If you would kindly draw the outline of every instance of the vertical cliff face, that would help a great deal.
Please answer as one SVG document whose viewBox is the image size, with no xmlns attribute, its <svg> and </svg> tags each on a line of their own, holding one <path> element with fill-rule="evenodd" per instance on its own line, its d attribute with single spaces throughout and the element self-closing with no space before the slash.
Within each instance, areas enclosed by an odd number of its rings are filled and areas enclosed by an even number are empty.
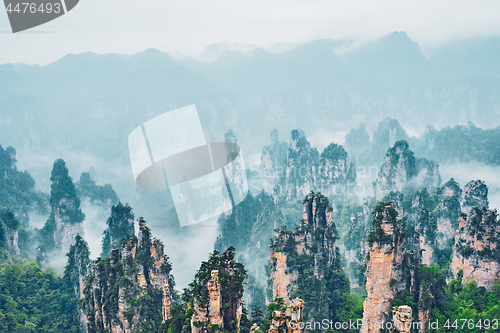
<svg viewBox="0 0 500 333">
<path fill-rule="evenodd" d="M 291 139 L 286 157 L 285 165 L 283 189 L 289 202 L 295 202 L 300 200 L 303 196 L 311 191 L 316 179 L 315 178 L 319 163 L 319 154 L 316 148 L 313 148 L 304 136 L 302 136 L 298 130 L 292 130 Z"/>
<path fill-rule="evenodd" d="M 462 192 L 457 182 L 452 178 L 442 187 L 437 192 L 440 201 L 436 209 L 438 209 L 437 222 L 438 233 L 436 238 L 438 248 L 443 249 L 454 243 L 455 233 L 458 228 L 458 219 L 460 215 L 460 203 Z"/>
<path fill-rule="evenodd" d="M 164 320 L 168 319 L 170 315 L 171 297 L 170 291 L 173 286 L 173 280 L 170 274 L 171 266 L 163 251 L 163 244 L 158 240 L 153 238 L 145 221 L 141 219 L 139 223 L 139 232 L 138 237 L 130 236 L 122 241 L 121 249 L 111 249 L 109 258 L 98 259 L 90 265 L 90 273 L 84 291 L 84 297 L 82 301 L 82 308 L 87 320 L 87 327 L 89 332 L 131 333 L 146 331 L 156 331 Z"/>
<path fill-rule="evenodd" d="M 473 278 L 476 282 L 478 286 L 483 286 L 488 289 L 492 287 L 494 281 L 500 277 L 500 223 L 496 209 L 488 209 L 483 206 L 483 208 L 475 207 L 471 208 L 466 215 L 462 215 L 459 224 L 459 229 L 456 234 L 451 267 L 455 275 L 459 270 L 463 270 L 463 277 L 465 282 L 469 278 Z"/>
<path fill-rule="evenodd" d="M 76 298 L 79 300 L 84 298 L 84 292 L 85 286 L 89 272 L 89 266 L 90 262 L 88 245 L 80 235 L 77 235 L 74 244 L 70 246 L 70 249 L 67 255 L 68 259 L 64 274 L 64 278 L 68 281 L 73 288 Z M 80 320 L 80 328 L 83 332 L 87 332 L 87 320 L 80 308 L 79 312 Z"/>
<path fill-rule="evenodd" d="M 103 232 L 102 249 L 103 247 L 101 257 L 105 257 L 109 255 L 110 250 L 113 248 L 121 248 L 121 240 L 127 236 L 125 235 L 134 235 L 134 216 L 132 212 L 132 209 L 128 204 L 124 205 L 120 202 L 116 206 L 112 206 L 111 210 L 111 214 L 106 223 L 108 228 Z"/>
<path fill-rule="evenodd" d="M 83 235 L 83 222 L 85 216 L 80 207 L 80 201 L 76 193 L 76 189 L 67 169 L 64 161 L 59 159 L 55 161 L 50 179 L 52 183 L 51 186 L 50 200 L 51 212 L 49 217 L 42 230 L 42 251 L 60 250 L 64 253 L 67 252 L 78 234 Z"/>
<path fill-rule="evenodd" d="M 289 271 L 287 264 L 287 260 L 288 256 L 282 252 L 275 252 L 272 246 L 270 250 L 271 262 L 273 269 L 271 272 L 272 288 L 272 299 L 280 297 L 284 299 L 286 302 L 290 301 L 290 297 L 294 290 L 295 284 L 298 276 L 297 272 Z M 282 235 L 282 241 L 287 242 L 289 235 Z M 300 244 L 297 250 L 302 251 L 304 246 Z M 276 238 L 280 237 L 279 233 L 275 233 Z"/>
<path fill-rule="evenodd" d="M 271 194 L 274 187 L 279 181 L 284 172 L 284 163 L 287 153 L 287 144 L 283 141 L 279 141 L 278 130 L 273 129 L 270 136 L 271 142 L 270 146 L 265 146 L 262 151 L 260 170 L 261 184 L 262 188 L 266 193 Z"/>
<path fill-rule="evenodd" d="M 388 151 L 385 158 L 374 186 L 375 195 L 377 201 L 383 200 L 391 191 L 405 193 L 425 187 L 430 191 L 434 191 L 440 184 L 441 180 L 437 163 L 424 159 L 416 159 L 413 153 L 409 148 L 407 141 L 398 141 Z"/>
<path fill-rule="evenodd" d="M 5 209 L 0 216 L 0 247 L 5 247 L 11 254 L 15 255 L 20 253 L 19 242 L 19 231 L 20 221 L 9 209 Z"/>
<path fill-rule="evenodd" d="M 211 277 L 208 281 L 206 286 L 208 293 L 208 297 L 207 306 L 203 306 L 199 300 L 195 300 L 193 307 L 194 312 L 191 321 L 191 329 L 192 333 L 203 333 L 212 325 L 216 325 L 221 328 L 225 327 L 221 311 L 222 303 L 219 280 L 218 275 L 219 271 L 214 269 L 211 273 Z"/>
<path fill-rule="evenodd" d="M 484 207 L 488 208 L 488 190 L 487 186 L 483 181 L 479 180 L 475 181 L 473 180 L 466 184 L 463 192 L 462 205 L 462 211 L 467 214 L 473 207 L 483 208 Z"/>
<path fill-rule="evenodd" d="M 406 221 L 406 228 L 411 236 L 414 235 L 414 230 L 418 231 L 419 239 L 419 246 L 422 251 L 423 264 L 428 265 L 438 264 L 443 270 L 447 271 L 451 260 L 452 249 L 455 239 L 455 233 L 458 228 L 458 222 L 461 211 L 461 189 L 454 179 L 450 179 L 446 184 L 438 188 L 432 193 L 428 192 L 425 187 L 420 190 L 413 193 L 404 195 L 398 192 L 392 192 L 383 199 L 387 201 L 392 201 L 400 217 Z"/>
<path fill-rule="evenodd" d="M 186 302 L 188 307 L 192 309 L 193 313 L 190 319 L 191 325 L 191 331 L 197 333 L 204 333 L 213 332 L 213 329 L 224 329 L 225 331 L 238 333 L 240 330 L 240 321 L 242 317 L 243 309 L 243 283 L 246 277 L 246 272 L 242 264 L 234 260 L 234 248 L 231 247 L 222 254 L 216 251 L 213 252 L 207 262 L 202 262 L 201 266 L 196 275 L 194 280 L 184 292 L 183 298 Z"/>
<path fill-rule="evenodd" d="M 408 218 L 411 222 L 417 231 L 414 236 L 419 243 L 419 248 L 422 252 L 422 263 L 426 265 L 431 265 L 436 261 L 435 254 L 437 230 L 438 230 L 436 217 L 433 211 L 435 204 L 436 204 L 425 188 L 421 191 L 417 191 L 411 199 L 411 206 Z"/>
<path fill-rule="evenodd" d="M 331 217 L 332 210 L 328 199 L 320 193 L 309 193 L 303 201 L 304 207 L 304 217 L 299 226 L 295 227 L 292 231 L 280 229 L 277 233 L 273 242 L 270 247 L 271 259 L 271 267 L 270 276 L 274 298 L 280 297 L 287 301 L 299 296 L 306 302 L 309 315 L 308 320 L 328 318 L 335 318 L 336 312 L 343 304 L 342 294 L 349 290 L 349 282 L 341 267 L 339 250 L 336 245 L 337 235 L 336 229 Z M 312 290 L 320 291 L 313 294 Z"/>
<path fill-rule="evenodd" d="M 405 273 L 405 266 L 408 267 L 406 251 L 406 244 L 403 225 L 402 221 L 398 219 L 398 214 L 391 204 L 382 202 L 373 210 L 373 226 L 368 238 L 368 243 L 369 247 L 367 269 L 366 273 L 367 279 L 366 284 L 367 296 L 364 302 L 363 321 L 361 332 L 366 333 L 377 333 L 381 331 L 381 323 L 389 322 L 391 311 L 391 301 L 395 299 L 404 289 L 411 289 L 404 277 Z"/>
</svg>

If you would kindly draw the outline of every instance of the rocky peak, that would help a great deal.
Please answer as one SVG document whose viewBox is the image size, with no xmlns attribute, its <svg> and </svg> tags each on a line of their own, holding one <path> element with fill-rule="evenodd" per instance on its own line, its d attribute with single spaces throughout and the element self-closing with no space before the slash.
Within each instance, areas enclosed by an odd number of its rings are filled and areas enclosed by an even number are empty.
<svg viewBox="0 0 500 333">
<path fill-rule="evenodd" d="M 308 311 L 327 318 L 334 318 L 337 310 L 342 302 L 341 295 L 349 289 L 349 282 L 341 267 L 339 250 L 336 245 L 337 235 L 336 228 L 331 217 L 332 209 L 327 198 L 320 193 L 310 192 L 303 201 L 304 209 L 304 218 L 294 230 L 280 229 L 275 232 L 275 237 L 270 247 L 271 260 L 270 283 L 272 284 L 273 298 L 282 298 L 287 302 L 296 297 L 302 298 L 308 305 Z M 318 284 L 323 287 L 314 290 L 322 290 L 314 296 L 308 288 Z M 311 316 L 307 320 L 314 320 Z"/>
<path fill-rule="evenodd" d="M 60 159 L 54 162 L 51 178 L 51 183 L 50 202 L 51 212 L 49 218 L 42 229 L 43 241 L 42 243 L 43 251 L 60 250 L 65 254 L 69 249 L 71 244 L 73 244 L 75 239 L 78 234 L 83 236 L 83 222 L 85 215 L 81 210 L 80 205 L 80 201 L 77 195 L 75 186 L 64 161 Z"/>
<path fill-rule="evenodd" d="M 171 267 L 161 242 L 153 237 L 145 222 L 141 217 L 138 237 L 130 235 L 122 241 L 121 249 L 114 248 L 110 250 L 108 258 L 99 258 L 90 264 L 90 273 L 84 291 L 84 296 L 81 302 L 83 311 L 87 319 L 87 327 L 90 332 L 107 330 L 112 333 L 131 333 L 146 330 L 157 330 L 163 321 L 169 318 L 172 301 L 171 291 L 174 283 L 170 275 Z"/>
<path fill-rule="evenodd" d="M 88 245 L 84 239 L 78 234 L 75 238 L 75 243 L 70 246 L 70 249 L 67 255 L 68 259 L 65 269 L 64 277 L 71 285 L 78 300 L 83 299 L 85 286 L 89 272 L 89 266 L 90 262 Z M 81 309 L 79 310 L 81 329 L 85 332 L 87 332 L 87 320 Z"/>
<path fill-rule="evenodd" d="M 212 270 L 210 279 L 207 282 L 206 286 L 208 293 L 208 303 L 206 307 L 198 301 L 194 301 L 194 312 L 191 321 L 191 331 L 194 333 L 202 333 L 206 331 L 206 329 L 212 325 L 216 325 L 221 328 L 224 327 L 224 323 L 221 312 L 222 303 L 218 273 L 218 270 Z"/>
<path fill-rule="evenodd" d="M 438 164 L 423 158 L 415 158 L 414 153 L 410 150 L 407 141 L 401 140 L 394 144 L 394 146 L 388 150 L 377 179 L 374 184 L 374 190 L 377 201 L 380 201 L 392 191 L 398 191 L 402 193 L 407 193 L 425 187 L 430 191 L 433 191 L 440 186 L 441 181 Z"/>
<path fill-rule="evenodd" d="M 386 118 L 378 124 L 376 130 L 373 135 L 372 142 L 377 146 L 384 147 L 384 149 L 392 146 L 397 142 L 403 140 L 408 140 L 409 138 L 406 132 L 397 120 L 389 118 Z"/>
<path fill-rule="evenodd" d="M 116 206 L 112 206 L 111 210 L 111 214 L 106 223 L 108 228 L 103 233 L 103 238 L 102 242 L 103 250 L 101 256 L 102 257 L 108 256 L 111 249 L 121 247 L 121 240 L 125 238 L 127 234 L 132 236 L 134 233 L 134 214 L 132 213 L 132 209 L 128 204 L 124 205 L 120 202 Z"/>
<path fill-rule="evenodd" d="M 229 142 L 235 144 L 237 144 L 237 139 L 233 131 L 232 130 L 228 130 L 225 134 L 225 142 Z"/>
<path fill-rule="evenodd" d="M 467 214 L 471 209 L 473 207 L 477 207 L 481 208 L 484 207 L 488 208 L 488 187 L 483 181 L 479 180 L 473 180 L 468 183 L 465 186 L 463 193 L 462 201 L 463 203 L 462 207 L 462 211 Z"/>
<path fill-rule="evenodd" d="M 293 202 L 297 201 L 310 191 L 314 185 L 315 175 L 319 162 L 319 154 L 316 148 L 312 148 L 310 144 L 304 136 L 300 134 L 299 130 L 293 130 L 291 134 L 291 139 L 286 157 L 284 175 L 283 190 L 289 202 Z"/>
<path fill-rule="evenodd" d="M 110 184 L 106 184 L 102 186 L 97 185 L 95 181 L 89 172 L 83 172 L 81 175 L 79 180 L 76 185 L 78 197 L 82 200 L 87 199 L 91 202 L 97 204 L 108 206 L 114 205 L 118 204 L 119 200 L 117 195 Z M 93 173 L 96 173 L 95 169 L 92 168 Z"/>
<path fill-rule="evenodd" d="M 496 209 L 488 209 L 483 206 L 482 208 L 476 207 L 471 208 L 467 215 L 462 215 L 459 221 L 459 229 L 455 237 L 455 242 L 451 267 L 454 273 L 457 274 L 459 270 L 463 270 L 463 277 L 465 282 L 468 278 L 473 278 L 479 286 L 483 286 L 487 288 L 491 288 L 495 280 L 500 278 L 500 223 Z"/>
<path fill-rule="evenodd" d="M 39 210 L 40 213 L 45 213 L 45 204 L 43 196 L 35 190 L 35 181 L 27 171 L 22 172 L 17 169 L 16 162 L 16 150 L 11 147 L 3 148 L 0 144 L 0 212 L 7 208 L 16 215 L 22 227 L 27 227 L 29 223 L 29 213 L 35 209 Z"/>
<path fill-rule="evenodd" d="M 450 241 L 454 242 L 455 233 L 458 228 L 458 219 L 461 211 L 460 208 L 460 203 L 462 192 L 458 183 L 453 178 L 436 191 L 440 200 L 437 207 L 439 212 L 437 219 L 437 244 L 438 248 L 442 249 L 449 246 Z"/>
<path fill-rule="evenodd" d="M 191 331 L 195 333 L 204 333 L 211 332 L 212 329 L 223 329 L 226 331 L 238 333 L 240 330 L 240 322 L 243 311 L 243 282 L 246 277 L 246 272 L 242 264 L 234 260 L 234 248 L 231 247 L 221 254 L 217 251 L 214 251 L 207 262 L 202 262 L 201 266 L 195 276 L 194 280 L 184 292 L 183 297 L 189 308 L 193 309 L 193 313 L 190 319 L 191 325 Z"/>
<path fill-rule="evenodd" d="M 337 196 L 341 197 L 346 195 L 348 185 L 355 182 L 356 178 L 354 163 L 347 162 L 347 153 L 342 146 L 332 143 L 324 149 L 323 153 L 320 155 L 316 148 L 311 147 L 311 145 L 299 130 L 294 130 L 291 135 L 291 139 L 287 153 L 284 168 L 284 174 L 279 185 L 280 192 L 286 199 L 287 203 L 294 203 L 298 202 L 311 191 L 320 191 L 324 194 L 332 199 Z"/>
</svg>

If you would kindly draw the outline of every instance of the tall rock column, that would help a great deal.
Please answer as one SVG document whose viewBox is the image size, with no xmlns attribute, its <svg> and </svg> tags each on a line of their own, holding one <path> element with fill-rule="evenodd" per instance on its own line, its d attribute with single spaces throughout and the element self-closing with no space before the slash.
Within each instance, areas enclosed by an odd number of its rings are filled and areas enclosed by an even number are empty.
<svg viewBox="0 0 500 333">
<path fill-rule="evenodd" d="M 339 248 L 335 245 L 338 237 L 335 225 L 332 220 L 331 214 L 332 210 L 328 199 L 320 193 L 310 192 L 303 201 L 304 209 L 304 217 L 300 224 L 292 230 L 279 229 L 270 247 L 271 263 L 270 282 L 272 286 L 274 298 L 279 297 L 289 301 L 296 297 L 300 297 L 307 305 L 308 321 L 320 321 L 324 319 L 334 320 L 338 310 L 343 306 L 342 294 L 350 290 L 349 282 L 341 266 Z"/>
<path fill-rule="evenodd" d="M 208 303 L 206 307 L 200 305 L 200 302 L 194 302 L 194 313 L 191 319 L 191 323 L 192 333 L 201 333 L 206 332 L 206 328 L 212 325 L 217 325 L 223 329 L 224 325 L 221 309 L 222 303 L 220 289 L 220 285 L 218 276 L 220 271 L 216 270 L 211 270 L 211 277 L 207 283 L 206 287 L 208 291 Z"/>
<path fill-rule="evenodd" d="M 111 210 L 111 214 L 106 223 L 108 227 L 103 233 L 102 248 L 103 248 L 101 256 L 104 257 L 108 256 L 111 249 L 121 247 L 121 240 L 127 236 L 125 235 L 134 235 L 134 214 L 132 213 L 132 209 L 128 204 L 124 205 L 120 202 L 115 206 L 112 206 Z"/>
<path fill-rule="evenodd" d="M 50 180 L 51 180 L 50 204 L 51 212 L 49 217 L 42 230 L 42 242 L 43 252 L 49 252 L 55 250 L 59 250 L 66 254 L 73 242 L 78 234 L 83 235 L 83 222 L 85 218 L 85 214 L 81 211 L 80 201 L 77 195 L 75 186 L 64 161 L 58 158 L 54 163 Z"/>
<path fill-rule="evenodd" d="M 234 260 L 234 248 L 231 247 L 221 254 L 217 251 L 214 251 L 207 262 L 202 262 L 201 266 L 196 275 L 194 280 L 185 291 L 183 297 L 188 298 L 188 307 L 193 310 L 193 314 L 190 320 L 192 333 L 204 333 L 213 332 L 214 328 L 236 333 L 240 332 L 240 322 L 243 309 L 242 305 L 243 295 L 243 283 L 246 276 L 246 272 L 242 264 Z"/>
<path fill-rule="evenodd" d="M 377 201 L 383 200 L 391 191 L 405 193 L 411 192 L 417 188 L 425 187 L 431 192 L 440 186 L 441 180 L 437 163 L 423 158 L 415 158 L 414 153 L 410 150 L 407 142 L 402 140 L 395 143 L 393 147 L 388 150 L 385 158 L 374 185 L 374 190 Z"/>
<path fill-rule="evenodd" d="M 90 262 L 88 245 L 80 235 L 76 235 L 75 242 L 72 246 L 71 244 L 68 254 L 68 261 L 65 268 L 64 277 L 73 287 L 75 295 L 78 300 L 83 299 L 85 286 L 89 273 L 89 266 Z M 81 329 L 85 332 L 87 332 L 87 319 L 80 308 L 79 310 Z"/>
<path fill-rule="evenodd" d="M 391 300 L 395 298 L 401 291 L 407 288 L 403 277 L 406 251 L 405 249 L 406 245 L 403 233 L 403 228 L 402 221 L 398 219 L 398 213 L 390 203 L 380 202 L 373 211 L 373 227 L 368 237 L 368 242 L 369 248 L 367 270 L 366 274 L 367 278 L 366 284 L 367 294 L 364 305 L 362 333 L 379 333 L 384 327 L 381 325 L 390 321 L 391 307 Z"/>
<path fill-rule="evenodd" d="M 462 191 L 458 183 L 452 178 L 437 191 L 439 198 L 437 220 L 437 244 L 438 248 L 442 249 L 451 245 L 454 241 L 456 231 L 458 228 L 458 219 L 461 212 L 460 199 L 461 201 Z"/>
</svg>

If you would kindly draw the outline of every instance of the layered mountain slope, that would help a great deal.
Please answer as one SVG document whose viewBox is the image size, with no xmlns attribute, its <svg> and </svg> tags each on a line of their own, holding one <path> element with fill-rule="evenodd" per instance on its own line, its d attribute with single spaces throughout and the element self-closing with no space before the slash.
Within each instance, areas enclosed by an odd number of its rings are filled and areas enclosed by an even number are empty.
<svg viewBox="0 0 500 333">
<path fill-rule="evenodd" d="M 356 74 L 365 76 L 377 82 L 389 84 L 401 83 L 405 85 L 409 85 L 432 79 L 435 75 L 433 69 L 420 50 L 418 43 L 411 40 L 405 32 L 392 32 L 375 42 L 364 45 L 353 51 L 342 56 L 342 60 L 347 64 L 349 69 L 353 70 Z"/>
<path fill-rule="evenodd" d="M 429 59 L 430 63 L 437 67 L 441 71 L 449 75 L 459 78 L 466 78 L 471 77 L 482 78 L 486 77 L 491 78 L 496 78 L 500 77 L 500 66 L 498 60 L 500 57 L 500 36 L 489 36 L 491 37 L 475 38 L 451 42 L 434 49 Z"/>
</svg>

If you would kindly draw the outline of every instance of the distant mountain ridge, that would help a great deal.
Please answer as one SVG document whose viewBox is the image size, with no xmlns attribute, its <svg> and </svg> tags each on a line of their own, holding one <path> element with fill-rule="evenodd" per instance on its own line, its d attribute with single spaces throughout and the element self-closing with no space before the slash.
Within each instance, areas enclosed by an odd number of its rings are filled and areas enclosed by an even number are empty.
<svg viewBox="0 0 500 333">
<path fill-rule="evenodd" d="M 132 129 L 158 115 L 183 106 L 196 104 L 208 140 L 219 141 L 229 128 L 238 135 L 240 145 L 247 156 L 258 153 L 266 141 L 267 134 L 274 128 L 285 133 L 295 128 L 302 128 L 306 134 L 316 133 L 319 129 L 331 132 L 342 131 L 365 123 L 369 126 L 389 117 L 422 133 L 430 123 L 438 128 L 472 121 L 479 126 L 490 127 L 500 123 L 500 84 L 498 66 L 500 38 L 494 37 L 452 43 L 437 48 L 427 61 L 416 42 L 403 32 L 395 32 L 371 43 L 365 44 L 349 53 L 336 54 L 336 50 L 350 45 L 350 41 L 317 40 L 293 47 L 289 45 L 277 45 L 274 52 L 250 45 L 220 44 L 207 48 L 205 55 L 213 61 L 202 62 L 193 57 L 169 54 L 153 49 L 132 55 L 83 53 L 68 55 L 47 66 L 16 64 L 0 65 L 0 143 L 4 146 L 15 146 L 20 151 L 84 151 L 99 158 L 119 160 L 128 165 L 127 137 Z"/>
</svg>

